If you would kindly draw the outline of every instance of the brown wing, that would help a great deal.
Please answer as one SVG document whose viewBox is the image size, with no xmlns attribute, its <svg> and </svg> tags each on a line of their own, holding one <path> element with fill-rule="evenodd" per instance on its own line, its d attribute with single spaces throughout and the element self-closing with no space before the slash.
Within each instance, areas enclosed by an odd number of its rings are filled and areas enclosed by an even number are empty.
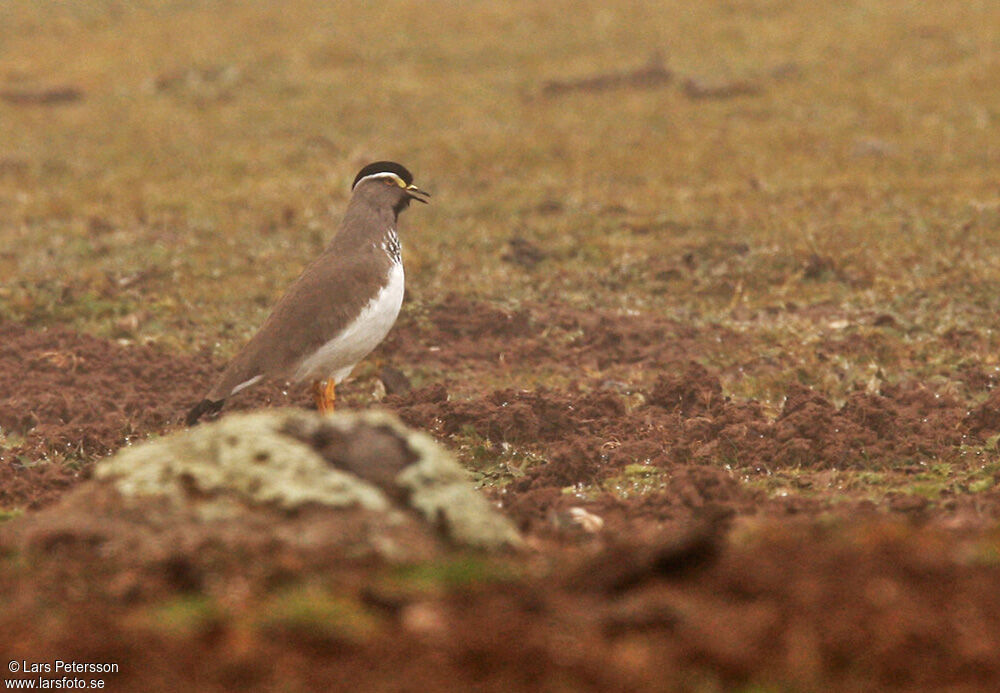
<svg viewBox="0 0 1000 693">
<path fill-rule="evenodd" d="M 217 402 L 228 397 L 237 386 L 257 376 L 276 377 L 289 377 L 299 362 L 344 329 L 380 289 L 389 269 L 388 257 L 372 248 L 372 253 L 352 254 L 352 261 L 329 252 L 323 254 L 307 267 L 279 300 L 259 330 L 229 364 L 219 382 L 206 397 Z"/>
</svg>

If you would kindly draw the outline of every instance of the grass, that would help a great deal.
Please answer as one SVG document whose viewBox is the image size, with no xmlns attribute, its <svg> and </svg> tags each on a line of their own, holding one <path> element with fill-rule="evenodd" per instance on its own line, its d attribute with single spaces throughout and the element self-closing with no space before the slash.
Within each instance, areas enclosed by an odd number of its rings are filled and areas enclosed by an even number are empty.
<svg viewBox="0 0 1000 693">
<path fill-rule="evenodd" d="M 479 587 L 509 583 L 521 577 L 521 569 L 509 562 L 473 555 L 460 555 L 452 558 L 400 566 L 378 577 L 374 584 L 375 590 L 393 594 L 428 597 L 448 592 L 474 589 Z"/>
<path fill-rule="evenodd" d="M 739 346 L 710 352 L 706 365 L 723 370 L 727 393 L 760 399 L 774 410 L 791 381 L 813 385 L 838 402 L 855 382 L 937 379 L 948 385 L 960 366 L 1000 369 L 995 317 L 1000 309 L 1000 202 L 995 175 L 1000 158 L 1000 92 L 992 88 L 1000 54 L 1000 11 L 994 3 L 830 2 L 594 3 L 511 3 L 501 6 L 301 1 L 282 3 L 45 0 L 0 7 L 0 91 L 76 86 L 84 99 L 60 106 L 0 104 L 0 274 L 0 317 L 41 325 L 61 323 L 106 337 L 157 341 L 184 353 L 209 344 L 224 359 L 251 333 L 290 278 L 326 243 L 347 198 L 349 183 L 360 164 L 381 157 L 403 160 L 435 195 L 433 205 L 408 212 L 402 229 L 413 315 L 453 289 L 508 305 L 558 298 L 567 305 L 665 315 L 698 325 L 725 325 L 747 337 Z M 636 68 L 661 53 L 677 78 L 666 87 L 544 94 L 544 84 Z M 728 99 L 692 99 L 680 87 L 687 77 L 712 82 L 750 80 L 759 94 Z M 525 236 L 546 254 L 534 273 L 498 260 L 513 235 Z M 564 384 L 539 372 L 530 386 Z"/>
<path fill-rule="evenodd" d="M 453 290 L 505 306 L 557 301 L 580 310 L 615 310 L 733 331 L 740 339 L 701 350 L 704 365 L 719 372 L 727 395 L 757 399 L 775 415 L 791 383 L 810 384 L 838 405 L 855 386 L 916 380 L 972 398 L 960 375 L 966 369 L 1000 376 L 1000 187 L 1000 89 L 1000 5 L 993 0 L 933 4 L 914 0 L 763 0 L 477 3 L 184 0 L 36 0 L 0 3 L 0 93 L 68 86 L 81 90 L 81 101 L 52 106 L 0 104 L 0 319 L 70 327 L 107 338 L 157 342 L 180 354 L 210 347 L 219 361 L 231 355 L 261 322 L 273 300 L 331 236 L 359 166 L 382 157 L 405 162 L 434 203 L 406 213 L 401 230 L 407 265 L 407 315 L 419 321 L 443 294 Z M 186 595 L 139 612 L 149 630 L 177 639 L 206 638 L 231 620 L 236 644 L 254 637 L 324 647 L 365 644 L 392 629 L 368 604 L 321 585 L 301 584 L 274 592 L 244 617 L 209 596 Z M 964 494 L 996 493 L 1000 455 L 996 439 L 921 466 L 883 459 L 873 470 L 747 469 L 732 461 L 733 475 L 767 498 L 789 494 L 837 503 L 914 497 L 941 506 Z M 522 570 L 505 561 L 463 555 L 379 572 L 368 588 L 387 603 L 429 600 L 519 580 Z M 468 429 L 450 441 L 481 486 L 501 487 L 544 460 L 526 449 L 498 448 Z M 660 53 L 676 79 L 663 87 L 545 94 L 544 84 L 639 68 Z M 667 488 L 670 471 L 633 463 L 599 484 L 568 486 L 564 492 L 583 501 L 607 491 L 623 499 Z M 513 384 L 469 368 L 467 389 L 566 387 L 566 374 L 520 364 Z M 744 79 L 760 87 L 756 95 L 719 99 L 691 99 L 681 85 L 689 78 L 715 83 Z M 499 260 L 515 234 L 538 246 L 545 255 L 533 272 Z M 842 512 L 815 515 L 846 541 L 885 541 L 885 528 L 848 528 Z M 1000 536 L 994 528 L 977 541 L 964 560 L 991 568 L 1000 561 Z M 729 537 L 735 547 L 754 545 L 762 519 L 746 518 Z M 692 673 L 692 690 L 723 691 L 739 685 Z M 443 376 L 416 363 L 408 374 L 418 386 Z M 797 688 L 764 680 L 735 690 L 783 691 Z M 49 462 L 79 467 L 79 456 L 71 450 Z M 17 447 L 23 439 L 0 430 L 0 447 Z M 0 528 L 23 511 L 0 508 Z M 17 552 L 2 557 L 9 567 L 24 563 Z"/>
<path fill-rule="evenodd" d="M 632 497 L 643 495 L 666 488 L 670 476 L 668 472 L 661 468 L 639 464 L 632 464 L 624 467 L 620 474 L 604 479 L 601 483 L 601 489 L 610 492 L 620 499 L 626 500 Z M 580 493 L 579 489 L 570 487 L 563 492 Z"/>
<path fill-rule="evenodd" d="M 263 630 L 286 634 L 291 631 L 321 641 L 354 643 L 367 641 L 382 627 L 379 621 L 365 606 L 348 598 L 333 594 L 315 586 L 295 586 L 274 597 L 262 610 L 260 626 Z"/>
<path fill-rule="evenodd" d="M 200 595 L 186 595 L 149 607 L 146 611 L 143 618 L 150 628 L 159 632 L 176 636 L 187 636 L 201 634 L 209 631 L 221 621 L 225 615 L 213 599 Z"/>
<path fill-rule="evenodd" d="M 901 496 L 920 496 L 940 505 L 957 496 L 982 493 L 994 489 L 1000 465 L 1000 460 L 979 450 L 963 450 L 963 459 L 919 465 L 919 471 L 911 468 L 874 471 L 853 469 L 835 470 L 779 469 L 764 474 L 750 470 L 738 470 L 748 488 L 760 490 L 769 497 L 796 496 L 826 500 L 834 504 L 867 500 L 879 505 L 888 497 Z"/>
</svg>

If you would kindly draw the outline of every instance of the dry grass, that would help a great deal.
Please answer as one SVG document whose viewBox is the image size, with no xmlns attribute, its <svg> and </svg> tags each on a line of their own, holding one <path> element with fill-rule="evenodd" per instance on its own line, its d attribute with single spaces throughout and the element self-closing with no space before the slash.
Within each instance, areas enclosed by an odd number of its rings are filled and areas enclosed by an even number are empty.
<svg viewBox="0 0 1000 693">
<path fill-rule="evenodd" d="M 407 212 L 402 228 L 411 318 L 452 290 L 507 306 L 536 302 L 664 315 L 701 326 L 721 324 L 745 338 L 699 351 L 731 395 L 756 398 L 776 412 L 791 380 L 811 384 L 838 403 L 853 388 L 915 378 L 940 391 L 962 388 L 961 369 L 1000 375 L 1000 88 L 1000 2 L 895 0 L 529 1 L 487 3 L 446 0 L 250 0 L 0 0 L 0 317 L 135 341 L 154 340 L 179 353 L 210 347 L 219 360 L 231 354 L 260 323 L 273 300 L 329 237 L 339 220 L 355 172 L 367 161 L 389 157 L 405 163 L 434 195 L 432 205 Z M 769 495 L 853 501 L 920 496 L 935 502 L 996 488 L 1000 458 L 996 436 L 943 460 L 921 460 L 918 475 L 887 459 L 869 469 L 733 468 L 740 482 Z M 515 447 L 501 453 L 472 431 L 448 441 L 483 485 L 499 485 L 542 458 Z M 545 84 L 634 70 L 659 53 L 676 76 L 669 85 L 546 93 Z M 291 591 L 272 604 L 284 621 L 342 620 L 356 605 L 351 599 Z M 465 391 L 565 386 L 565 376 L 525 362 L 499 375 L 469 371 Z M 635 495 L 661 488 L 670 470 L 633 465 L 583 492 Z M 153 613 L 176 638 L 216 619 L 211 601 L 184 598 Z M 491 566 L 444 563 L 399 576 L 401 583 L 455 584 L 490 576 Z M 3 98 L 58 87 L 78 88 L 84 98 L 71 104 L 31 105 Z M 545 255 L 533 270 L 501 261 L 510 238 L 525 238 Z M 693 98 L 683 87 L 686 78 L 705 86 L 750 85 L 755 93 L 723 98 Z M 419 386 L 441 376 L 415 363 L 409 373 Z M 983 540 L 983 560 L 996 561 L 995 530 Z M 731 541 L 737 546 L 758 531 L 750 519 Z M 807 623 L 789 642 L 818 637 Z M 23 510 L 0 507 L 0 524 Z M 0 431 L 0 448 L 20 442 Z"/>
<path fill-rule="evenodd" d="M 68 85 L 83 90 L 83 101 L 58 106 L 0 105 L 0 314 L 37 323 L 68 322 L 86 331 L 134 339 L 153 338 L 181 351 L 211 343 L 227 355 L 257 325 L 275 295 L 330 236 L 358 165 L 382 156 L 404 161 L 435 194 L 434 205 L 409 212 L 403 229 L 413 306 L 434 301 L 440 291 L 457 290 L 503 302 L 538 299 L 669 314 L 693 321 L 725 322 L 756 336 L 755 349 L 789 355 L 801 363 L 799 378 L 835 391 L 841 381 L 813 357 L 816 342 L 863 329 L 860 316 L 891 313 L 902 327 L 879 354 L 862 354 L 846 371 L 931 374 L 948 360 L 996 361 L 992 328 L 1000 303 L 1000 193 L 998 187 L 1000 7 L 986 0 L 965 3 L 753 1 L 644 3 L 515 2 L 502 6 L 446 2 L 232 2 L 41 0 L 0 6 L 0 92 Z M 544 83 L 637 68 L 659 51 L 678 78 L 668 86 L 544 95 Z M 741 79 L 759 87 L 758 95 L 694 100 L 680 86 L 688 76 L 712 84 Z M 953 327 L 983 335 L 976 353 L 925 354 L 920 345 Z M 516 233 L 548 254 L 535 273 L 499 261 L 505 242 Z M 778 379 L 727 383 L 738 394 L 768 397 L 779 387 Z M 789 303 L 822 310 L 788 311 Z"/>
</svg>

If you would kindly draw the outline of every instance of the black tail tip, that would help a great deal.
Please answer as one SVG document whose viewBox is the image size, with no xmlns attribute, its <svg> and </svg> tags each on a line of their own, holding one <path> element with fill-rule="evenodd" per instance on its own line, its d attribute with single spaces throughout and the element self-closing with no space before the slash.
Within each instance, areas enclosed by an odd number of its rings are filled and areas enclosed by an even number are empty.
<svg viewBox="0 0 1000 693">
<path fill-rule="evenodd" d="M 203 416 L 207 415 L 211 416 L 217 414 L 222 408 L 225 400 L 213 401 L 208 399 L 204 399 L 193 407 L 188 413 L 185 419 L 186 426 L 195 426 Z"/>
</svg>

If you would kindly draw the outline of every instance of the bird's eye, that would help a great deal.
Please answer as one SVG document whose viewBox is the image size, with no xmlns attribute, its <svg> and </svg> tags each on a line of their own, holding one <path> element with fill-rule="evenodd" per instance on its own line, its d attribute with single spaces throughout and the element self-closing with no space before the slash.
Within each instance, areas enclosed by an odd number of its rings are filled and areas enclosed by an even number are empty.
<svg viewBox="0 0 1000 693">
<path fill-rule="evenodd" d="M 388 178 L 383 180 L 386 185 L 393 186 L 397 184 L 390 178 Z"/>
</svg>

